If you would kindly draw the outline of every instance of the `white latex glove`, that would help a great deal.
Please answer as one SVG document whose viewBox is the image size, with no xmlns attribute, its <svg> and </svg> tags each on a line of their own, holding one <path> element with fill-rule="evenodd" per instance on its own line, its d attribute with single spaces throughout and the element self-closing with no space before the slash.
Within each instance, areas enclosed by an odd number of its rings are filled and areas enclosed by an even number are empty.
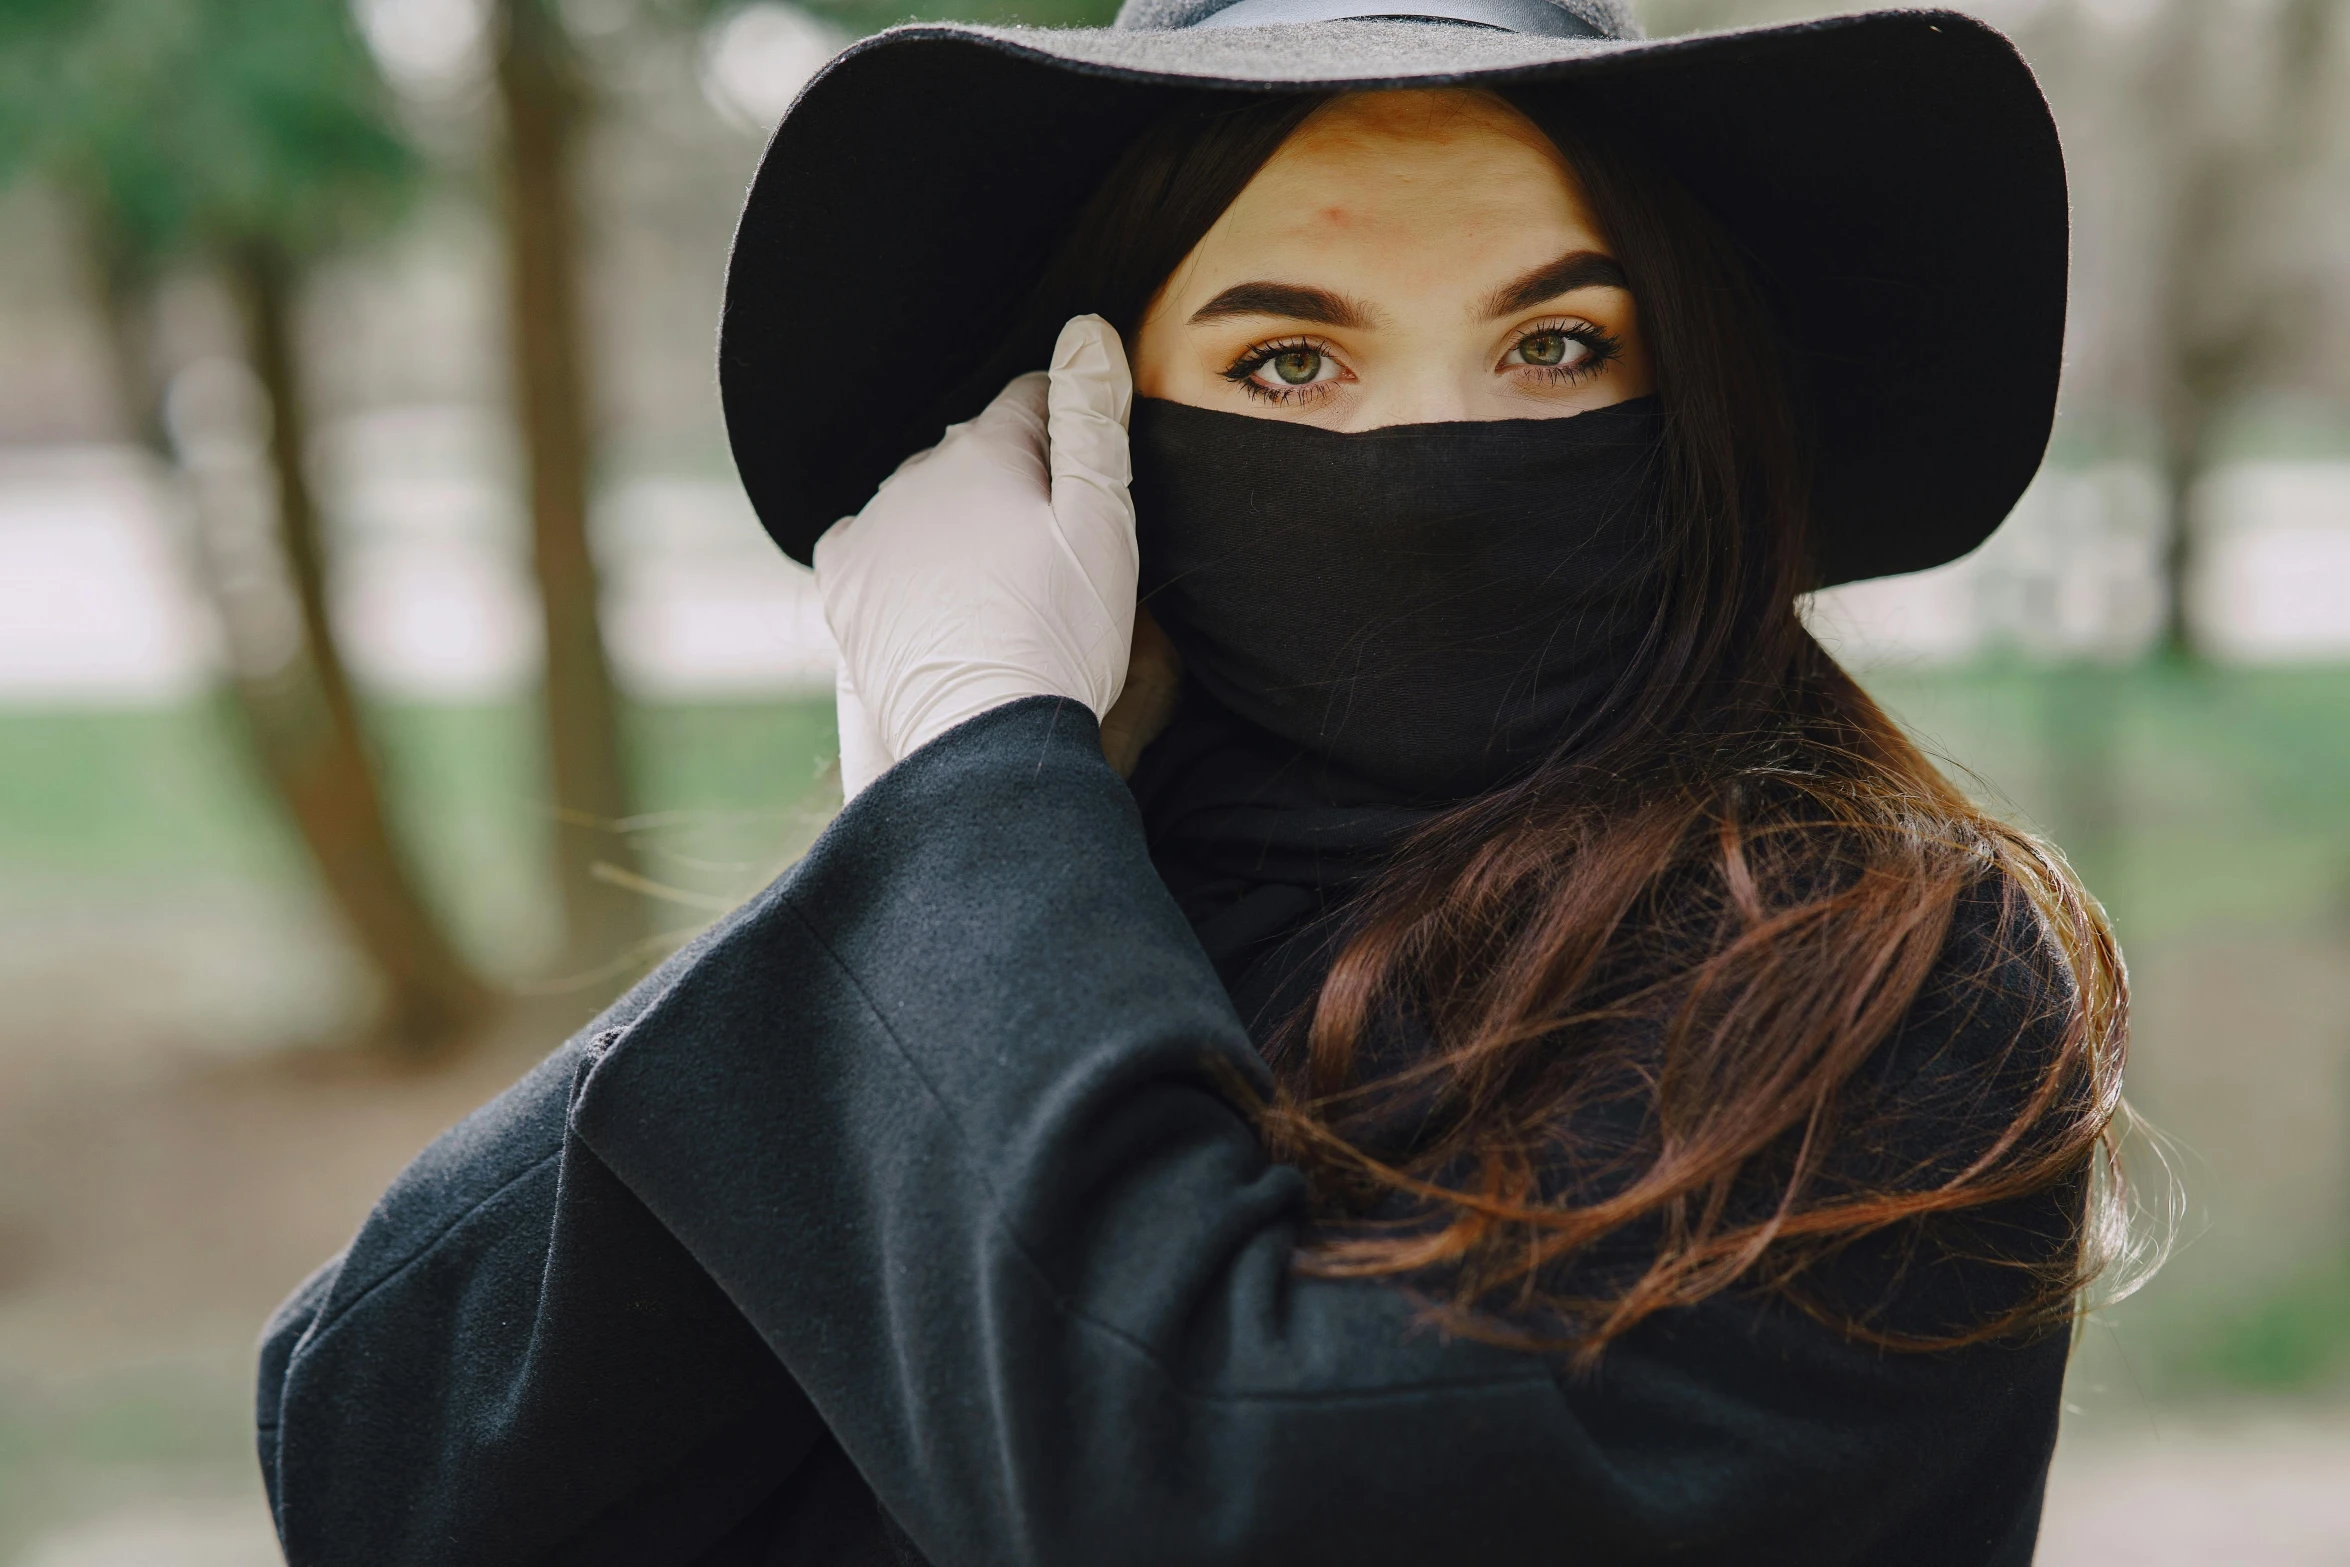
<svg viewBox="0 0 2350 1567">
<path fill-rule="evenodd" d="M 1081 701 L 1101 718 L 1124 686 L 1134 622 L 1138 571 L 1126 433 L 1132 383 L 1118 334 L 1100 316 L 1070 320 L 1056 343 L 1049 372 L 1017 377 L 975 420 L 950 428 L 939 445 L 907 459 L 861 512 L 829 528 L 813 551 L 816 580 L 841 657 L 837 688 L 844 797 L 851 797 L 887 767 L 961 722 L 1021 697 L 1051 694 Z"/>
</svg>

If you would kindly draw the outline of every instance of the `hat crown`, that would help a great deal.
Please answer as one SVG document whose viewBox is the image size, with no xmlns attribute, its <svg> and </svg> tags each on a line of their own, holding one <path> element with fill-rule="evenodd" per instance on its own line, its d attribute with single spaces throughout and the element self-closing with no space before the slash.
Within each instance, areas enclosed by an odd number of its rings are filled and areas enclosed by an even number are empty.
<svg viewBox="0 0 2350 1567">
<path fill-rule="evenodd" d="M 1251 23 L 1332 21 L 1351 18 L 1382 19 L 1425 17 L 1433 21 L 1460 22 L 1473 20 L 1459 3 L 1426 5 L 1417 0 L 1325 0 L 1294 5 L 1295 15 L 1276 14 L 1258 0 L 1124 0 L 1113 25 L 1121 31 L 1174 32 L 1216 23 L 1221 13 L 1248 8 Z M 1480 13 L 1476 21 L 1508 31 L 1629 40 L 1644 36 L 1626 0 L 1517 0 L 1516 4 L 1491 7 L 1495 14 L 1489 20 Z"/>
</svg>

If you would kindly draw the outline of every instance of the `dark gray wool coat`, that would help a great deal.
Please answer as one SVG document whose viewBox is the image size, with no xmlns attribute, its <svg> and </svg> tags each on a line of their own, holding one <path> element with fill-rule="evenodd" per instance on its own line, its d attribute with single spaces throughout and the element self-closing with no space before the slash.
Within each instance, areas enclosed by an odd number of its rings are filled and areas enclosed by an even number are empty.
<svg viewBox="0 0 2350 1567">
<path fill-rule="evenodd" d="M 1584 1377 L 1539 1356 L 1439 1335 L 1386 1285 L 1301 1278 L 1290 1264 L 1306 1193 L 1213 1087 L 1215 1066 L 1263 1079 L 1246 1031 L 1148 858 L 1135 807 L 1080 707 L 1038 698 L 989 713 L 932 744 L 859 795 L 803 862 L 417 1159 L 346 1251 L 303 1285 L 266 1330 L 258 1444 L 278 1527 L 293 1567 L 872 1563 L 1412 1567 L 1578 1562 L 2017 1564 L 2030 1560 L 2066 1352 L 2063 1337 L 1929 1356 L 1857 1348 L 1789 1309 L 1733 1295 L 1649 1320 Z M 1959 1071 L 2011 1039 L 2032 998 L 1944 1010 L 1919 1049 Z"/>
</svg>

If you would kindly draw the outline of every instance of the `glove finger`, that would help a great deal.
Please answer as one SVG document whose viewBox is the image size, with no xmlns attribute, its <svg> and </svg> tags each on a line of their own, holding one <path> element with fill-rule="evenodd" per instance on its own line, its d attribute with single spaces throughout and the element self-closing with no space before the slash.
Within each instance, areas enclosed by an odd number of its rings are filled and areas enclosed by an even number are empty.
<svg viewBox="0 0 2350 1567">
<path fill-rule="evenodd" d="M 976 418 L 949 431 L 949 440 L 978 446 L 998 461 L 1022 473 L 1033 476 L 1041 489 L 1047 481 L 1045 462 L 1047 422 L 1048 382 L 1044 372 L 1032 372 L 1013 378 Z"/>
<path fill-rule="evenodd" d="M 1050 373 L 1049 452 L 1054 516 L 1062 541 L 1099 602 L 1118 650 L 1117 664 L 1122 678 L 1125 646 L 1131 632 L 1138 566 L 1133 507 L 1128 488 L 1131 470 L 1126 428 L 1133 388 L 1123 348 L 1114 329 L 1099 316 L 1080 316 L 1066 324 L 1056 344 Z"/>
<path fill-rule="evenodd" d="M 1049 440 L 1056 509 L 1062 505 L 1066 486 L 1070 503 L 1091 508 L 1092 515 L 1114 522 L 1122 534 L 1132 534 L 1132 508 L 1128 495 L 1131 467 L 1126 431 L 1132 401 L 1132 383 L 1123 347 L 1114 329 L 1100 316 L 1080 316 L 1066 323 L 1055 346 L 1049 380 Z"/>
<path fill-rule="evenodd" d="M 1082 402 L 1086 411 L 1113 422 L 1122 432 L 1128 423 L 1133 392 L 1129 366 L 1119 334 L 1107 320 L 1096 313 L 1070 318 L 1057 338 L 1048 370 L 1052 388 L 1051 404 L 1056 413 Z"/>
</svg>

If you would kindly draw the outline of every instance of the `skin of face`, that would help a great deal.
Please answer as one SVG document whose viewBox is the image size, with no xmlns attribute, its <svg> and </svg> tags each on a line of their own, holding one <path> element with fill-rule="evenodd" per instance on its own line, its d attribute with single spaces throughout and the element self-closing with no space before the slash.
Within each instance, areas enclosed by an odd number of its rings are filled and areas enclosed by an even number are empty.
<svg viewBox="0 0 2350 1567">
<path fill-rule="evenodd" d="M 1315 111 L 1265 165 L 1155 295 L 1131 346 L 1137 391 L 1152 398 L 1347 431 L 1394 425 L 1568 416 L 1647 394 L 1654 380 L 1636 309 L 1578 176 L 1540 131 L 1501 99 L 1473 90 L 1439 89 L 1350 94 Z"/>
</svg>

